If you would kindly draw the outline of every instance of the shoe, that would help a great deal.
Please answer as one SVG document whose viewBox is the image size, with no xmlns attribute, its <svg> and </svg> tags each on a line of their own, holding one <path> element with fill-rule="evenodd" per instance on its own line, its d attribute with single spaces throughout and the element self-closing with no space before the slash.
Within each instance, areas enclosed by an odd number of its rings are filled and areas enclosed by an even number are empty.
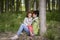
<svg viewBox="0 0 60 40">
<path fill-rule="evenodd" d="M 14 36 L 9 39 L 14 40 L 18 39 L 18 35 L 16 35 Z"/>
</svg>

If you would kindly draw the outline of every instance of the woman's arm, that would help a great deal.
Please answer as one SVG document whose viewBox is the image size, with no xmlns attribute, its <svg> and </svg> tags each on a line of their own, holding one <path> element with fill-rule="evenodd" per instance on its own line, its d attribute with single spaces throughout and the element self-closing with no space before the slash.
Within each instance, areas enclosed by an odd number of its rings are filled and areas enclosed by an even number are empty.
<svg viewBox="0 0 60 40">
<path fill-rule="evenodd" d="M 24 24 L 28 25 L 27 22 L 27 18 L 24 19 Z"/>
</svg>

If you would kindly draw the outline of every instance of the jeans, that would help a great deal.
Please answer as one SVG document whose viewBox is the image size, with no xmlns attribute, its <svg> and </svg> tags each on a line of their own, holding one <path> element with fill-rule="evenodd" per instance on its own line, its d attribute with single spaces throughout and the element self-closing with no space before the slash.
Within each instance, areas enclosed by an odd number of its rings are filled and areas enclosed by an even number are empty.
<svg viewBox="0 0 60 40">
<path fill-rule="evenodd" d="M 29 31 L 28 27 L 24 24 L 22 24 L 19 29 L 17 33 L 18 37 L 22 32 L 23 30 L 27 32 L 28 36 L 30 32 Z"/>
</svg>

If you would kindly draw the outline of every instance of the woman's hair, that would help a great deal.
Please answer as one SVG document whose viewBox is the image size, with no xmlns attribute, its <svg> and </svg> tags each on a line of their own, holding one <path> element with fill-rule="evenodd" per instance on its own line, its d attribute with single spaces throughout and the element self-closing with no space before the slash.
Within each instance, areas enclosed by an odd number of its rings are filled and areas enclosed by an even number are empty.
<svg viewBox="0 0 60 40">
<path fill-rule="evenodd" d="M 32 12 L 34 13 L 32 14 L 36 14 L 38 18 L 39 16 L 39 11 L 37 10 Z"/>
<path fill-rule="evenodd" d="M 28 14 L 33 14 L 29 11 L 28 10 L 26 17 L 28 17 Z"/>
</svg>

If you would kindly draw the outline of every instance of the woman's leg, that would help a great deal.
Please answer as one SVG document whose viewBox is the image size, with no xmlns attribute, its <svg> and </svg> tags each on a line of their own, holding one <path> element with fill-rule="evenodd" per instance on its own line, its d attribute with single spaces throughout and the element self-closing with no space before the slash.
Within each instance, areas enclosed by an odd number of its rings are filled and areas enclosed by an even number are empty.
<svg viewBox="0 0 60 40">
<path fill-rule="evenodd" d="M 27 26 L 26 27 L 25 25 L 24 30 L 28 35 L 30 35 L 30 32 Z"/>
<path fill-rule="evenodd" d="M 18 37 L 22 32 L 23 30 L 26 25 L 22 24 L 19 29 L 17 33 Z"/>
<path fill-rule="evenodd" d="M 18 39 L 19 36 L 23 30 L 23 26 L 25 25 L 22 24 L 19 29 L 16 35 L 10 38 L 13 40 L 14 39 Z"/>
<path fill-rule="evenodd" d="M 13 40 L 18 39 L 19 36 L 22 32 L 24 28 L 24 32 L 25 30 L 28 34 L 29 36 L 29 31 L 27 26 L 24 24 L 22 24 L 19 29 L 17 33 L 18 34 L 10 38 Z"/>
<path fill-rule="evenodd" d="M 30 33 L 28 27 L 24 24 L 22 24 L 19 29 L 17 33 L 18 37 L 22 32 L 24 28 L 24 32 L 25 30 L 29 36 Z"/>
<path fill-rule="evenodd" d="M 28 32 L 26 26 L 27 25 L 22 24 L 19 29 L 16 35 L 10 38 L 13 40 L 14 39 L 18 39 L 18 37 L 22 32 L 24 28 L 26 32 Z"/>
</svg>

